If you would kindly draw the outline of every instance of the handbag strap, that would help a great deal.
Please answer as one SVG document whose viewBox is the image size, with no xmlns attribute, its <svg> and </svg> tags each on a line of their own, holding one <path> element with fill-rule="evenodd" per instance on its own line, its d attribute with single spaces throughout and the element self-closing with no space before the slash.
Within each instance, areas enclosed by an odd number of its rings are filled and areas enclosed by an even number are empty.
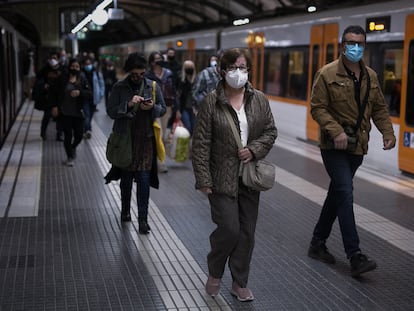
<svg viewBox="0 0 414 311">
<path fill-rule="evenodd" d="M 229 123 L 235 139 L 239 149 L 242 149 L 243 147 L 241 141 L 241 139 L 239 133 L 236 128 L 236 126 L 228 108 L 229 107 L 222 107 L 225 115 Z M 239 176 L 241 176 L 243 167 L 244 166 L 242 161 L 240 161 L 239 174 Z"/>
<path fill-rule="evenodd" d="M 242 145 L 241 143 L 241 139 L 237 130 L 233 119 L 228 108 L 227 107 L 223 107 L 223 110 L 226 117 L 229 123 L 234 136 L 236 140 L 237 144 L 240 149 L 244 147 Z"/>
</svg>

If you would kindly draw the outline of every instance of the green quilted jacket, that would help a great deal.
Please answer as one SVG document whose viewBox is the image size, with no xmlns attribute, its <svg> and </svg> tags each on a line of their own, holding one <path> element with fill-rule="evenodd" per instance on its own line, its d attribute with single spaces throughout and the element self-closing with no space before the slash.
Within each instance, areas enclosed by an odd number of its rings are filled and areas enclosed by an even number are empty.
<svg viewBox="0 0 414 311">
<path fill-rule="evenodd" d="M 238 158 L 238 147 L 230 126 L 224 113 L 223 109 L 229 109 L 236 125 L 239 130 L 239 123 L 236 113 L 231 107 L 224 93 L 223 81 L 220 81 L 216 90 L 208 94 L 200 105 L 193 136 L 192 151 L 192 163 L 196 181 L 195 188 L 208 187 L 212 188 L 213 192 L 225 194 L 234 197 L 238 195 L 238 185 L 240 162 Z M 272 148 L 277 136 L 277 130 L 268 101 L 263 93 L 253 88 L 249 82 L 245 88 L 245 109 L 249 130 L 248 142 L 247 146 L 258 160 L 264 158 Z"/>
</svg>

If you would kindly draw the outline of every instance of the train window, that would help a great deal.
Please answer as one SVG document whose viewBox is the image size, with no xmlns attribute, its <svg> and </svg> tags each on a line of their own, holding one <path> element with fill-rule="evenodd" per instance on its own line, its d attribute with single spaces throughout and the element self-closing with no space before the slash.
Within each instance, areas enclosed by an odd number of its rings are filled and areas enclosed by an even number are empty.
<svg viewBox="0 0 414 311">
<path fill-rule="evenodd" d="M 371 62 L 371 49 L 369 45 L 367 45 L 364 50 L 363 59 L 364 63 L 368 65 L 373 66 L 373 64 Z"/>
<path fill-rule="evenodd" d="M 313 49 L 312 66 L 312 84 L 316 73 L 320 66 L 319 65 L 320 50 L 320 46 L 318 45 L 314 45 L 312 51 Z"/>
<path fill-rule="evenodd" d="M 412 87 L 414 84 L 414 41 L 411 41 L 409 47 L 408 71 L 407 80 L 407 87 L 408 85 L 406 92 L 407 92 L 406 101 L 406 116 L 405 120 L 407 125 L 412 126 L 414 126 L 414 87 Z"/>
<path fill-rule="evenodd" d="M 282 83 L 283 79 L 282 78 L 282 51 L 277 51 L 270 49 L 265 49 L 265 73 L 266 81 L 264 87 L 264 91 L 268 94 L 278 96 L 282 96 L 284 92 L 283 91 L 284 89 Z"/>
<path fill-rule="evenodd" d="M 403 52 L 403 48 L 399 49 L 385 49 L 383 55 L 383 75 L 382 79 L 383 83 L 383 92 L 389 108 L 390 114 L 398 116 L 400 113 L 400 104 L 401 82 L 402 72 Z"/>
<path fill-rule="evenodd" d="M 335 60 L 336 56 L 335 58 L 334 51 L 334 45 L 332 44 L 328 44 L 326 48 L 326 64 L 327 64 Z"/>
<path fill-rule="evenodd" d="M 265 65 L 264 71 L 265 81 L 264 90 L 267 94 L 304 100 L 306 99 L 308 66 L 308 54 L 306 48 L 294 48 L 290 49 L 265 49 Z"/>
<path fill-rule="evenodd" d="M 307 70 L 305 70 L 305 53 L 302 51 L 289 51 L 288 70 L 288 77 L 287 96 L 290 97 L 302 99 L 306 99 L 306 92 Z"/>
<path fill-rule="evenodd" d="M 0 79 L 0 146 L 3 141 L 3 139 L 7 130 L 5 123 L 6 123 L 5 115 L 6 113 L 6 89 L 7 73 L 5 69 L 7 63 L 5 57 L 5 52 L 6 48 L 4 44 L 4 36 L 0 36 L 0 75 L 3 79 Z"/>
<path fill-rule="evenodd" d="M 215 51 L 213 50 L 197 50 L 196 53 L 196 57 L 194 61 L 196 67 L 196 71 L 199 72 L 206 68 L 210 66 L 210 57 L 215 54 Z"/>
</svg>

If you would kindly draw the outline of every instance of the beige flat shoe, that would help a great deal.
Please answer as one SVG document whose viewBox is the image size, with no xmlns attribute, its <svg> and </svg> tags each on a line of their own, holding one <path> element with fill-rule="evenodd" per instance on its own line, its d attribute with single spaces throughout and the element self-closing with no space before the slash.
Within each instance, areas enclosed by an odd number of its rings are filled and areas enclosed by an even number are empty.
<svg viewBox="0 0 414 311">
<path fill-rule="evenodd" d="M 220 290 L 220 283 L 221 279 L 217 278 L 213 278 L 212 276 L 209 276 L 206 284 L 205 287 L 207 294 L 214 298 L 214 297 L 218 295 Z"/>
<path fill-rule="evenodd" d="M 239 301 L 244 302 L 254 301 L 254 297 L 250 289 L 248 288 L 243 288 L 239 286 L 236 282 L 233 282 L 231 292 L 232 295 L 236 297 Z"/>
</svg>

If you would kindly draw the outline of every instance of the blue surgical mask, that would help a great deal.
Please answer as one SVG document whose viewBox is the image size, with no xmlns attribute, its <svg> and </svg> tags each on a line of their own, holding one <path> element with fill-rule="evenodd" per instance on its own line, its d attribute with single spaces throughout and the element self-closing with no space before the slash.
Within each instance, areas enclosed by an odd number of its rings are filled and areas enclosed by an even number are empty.
<svg viewBox="0 0 414 311">
<path fill-rule="evenodd" d="M 362 59 L 364 51 L 364 47 L 357 45 L 359 44 L 356 44 L 352 45 L 347 45 L 345 46 L 346 50 L 345 50 L 344 54 L 347 59 L 353 63 L 359 62 Z"/>
<path fill-rule="evenodd" d="M 86 72 L 87 71 L 91 71 L 93 69 L 93 65 L 91 64 L 87 65 L 85 67 Z"/>
</svg>

